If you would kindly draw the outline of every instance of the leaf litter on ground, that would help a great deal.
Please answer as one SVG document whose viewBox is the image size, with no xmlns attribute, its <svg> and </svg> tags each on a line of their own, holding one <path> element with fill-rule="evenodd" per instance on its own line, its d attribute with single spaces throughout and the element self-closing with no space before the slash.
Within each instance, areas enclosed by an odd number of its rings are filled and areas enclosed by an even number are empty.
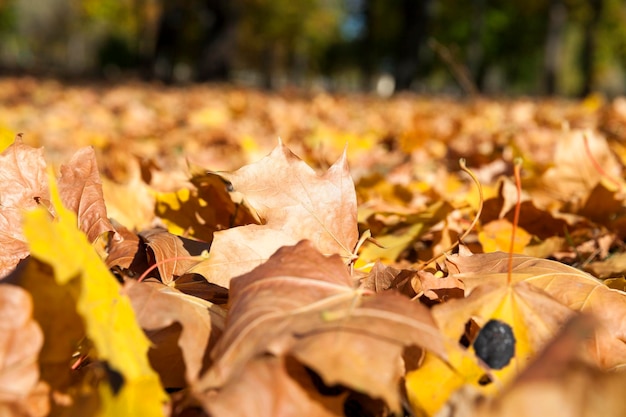
<svg viewBox="0 0 626 417">
<path fill-rule="evenodd" d="M 584 102 L 555 103 L 529 100 L 461 102 L 405 96 L 383 101 L 368 97 L 281 95 L 217 87 L 159 90 L 126 86 L 103 88 L 82 121 L 59 120 L 57 105 L 94 96 L 90 88 L 14 79 L 0 82 L 10 99 L 4 104 L 0 128 L 27 133 L 13 142 L 3 137 L 0 169 L 1 289 L 20 301 L 19 286 L 32 301 L 15 304 L 20 313 L 41 329 L 43 345 L 18 323 L 15 331 L 35 342 L 22 364 L 40 372 L 23 372 L 29 381 L 0 403 L 12 415 L 136 415 L 139 406 L 149 415 L 385 415 L 410 411 L 420 415 L 525 415 L 527 405 L 547 405 L 535 413 L 572 415 L 574 408 L 620 416 L 616 388 L 622 383 L 625 358 L 622 291 L 624 246 L 623 134 L 626 123 L 619 98 L 594 107 Z M 502 369 L 490 369 L 475 352 L 474 343 L 484 326 L 494 320 L 511 329 L 516 351 Z M 505 248 L 514 230 L 513 213 L 517 198 L 511 178 L 514 157 L 524 157 L 523 192 L 517 242 L 510 279 L 507 253 L 482 253 Z M 466 175 L 454 167 L 462 156 L 483 184 L 484 202 Z M 50 190 L 46 165 L 61 166 L 57 181 L 60 197 Z M 589 390 L 611 396 L 605 407 L 596 401 L 579 404 Z M 436 258 L 464 235 L 459 253 Z M 0 361 L 0 379 L 19 369 Z M 466 233 L 482 203 L 485 207 L 474 231 Z M 595 318 L 591 327 L 580 321 L 580 314 Z M 170 105 L 185 96 L 189 108 Z"/>
</svg>

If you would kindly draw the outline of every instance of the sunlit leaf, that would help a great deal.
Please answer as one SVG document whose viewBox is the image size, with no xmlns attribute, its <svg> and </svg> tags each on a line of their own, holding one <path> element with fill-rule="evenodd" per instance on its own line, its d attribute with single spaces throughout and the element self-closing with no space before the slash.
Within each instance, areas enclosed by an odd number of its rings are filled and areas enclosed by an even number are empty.
<svg viewBox="0 0 626 417">
<path fill-rule="evenodd" d="M 147 359 L 148 341 L 137 323 L 128 297 L 121 293 L 121 287 L 107 269 L 85 236 L 77 227 L 76 215 L 62 205 L 53 178 L 50 182 L 52 203 L 58 216 L 53 220 L 47 210 L 39 208 L 25 214 L 24 233 L 29 243 L 32 256 L 51 265 L 58 285 L 67 285 L 76 279 L 80 284 L 80 293 L 74 295 L 78 312 L 84 321 L 87 336 L 93 343 L 99 359 L 122 379 L 117 385 L 104 382 L 100 385 L 102 415 L 138 415 L 155 416 L 162 415 L 165 397 L 155 372 L 151 369 Z"/>
</svg>

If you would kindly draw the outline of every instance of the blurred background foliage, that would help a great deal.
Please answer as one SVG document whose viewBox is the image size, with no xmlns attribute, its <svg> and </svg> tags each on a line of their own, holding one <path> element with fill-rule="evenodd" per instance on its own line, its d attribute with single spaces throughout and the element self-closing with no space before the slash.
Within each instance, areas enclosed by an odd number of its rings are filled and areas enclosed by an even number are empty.
<svg viewBox="0 0 626 417">
<path fill-rule="evenodd" d="M 113 80 L 130 77 L 160 80 L 167 83 L 184 83 L 196 81 L 228 81 L 272 88 L 289 86 L 347 91 L 376 91 L 384 95 L 406 90 L 430 93 L 470 94 L 527 94 L 583 96 L 596 91 L 612 96 L 622 94 L 626 87 L 626 2 L 621 0 L 234 0 L 49 0 L 38 2 L 27 0 L 0 0 L 0 71 L 4 73 L 28 73 L 70 77 L 102 77 Z"/>
</svg>

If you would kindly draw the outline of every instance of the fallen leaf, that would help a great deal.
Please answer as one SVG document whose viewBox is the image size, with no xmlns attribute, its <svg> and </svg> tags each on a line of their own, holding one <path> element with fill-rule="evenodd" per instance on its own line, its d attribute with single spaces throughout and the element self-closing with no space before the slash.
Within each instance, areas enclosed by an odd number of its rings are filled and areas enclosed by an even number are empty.
<svg viewBox="0 0 626 417">
<path fill-rule="evenodd" d="M 33 316 L 43 331 L 44 339 L 43 347 L 39 355 L 39 365 L 41 372 L 41 379 L 47 383 L 56 397 L 68 396 L 73 404 L 80 404 L 80 409 L 71 408 L 66 404 L 60 404 L 55 401 L 52 402 L 52 413 L 73 416 L 79 416 L 87 410 L 97 407 L 97 388 L 86 381 L 90 378 L 97 380 L 94 372 L 88 367 L 85 372 L 72 370 L 72 366 L 79 358 L 74 356 L 76 352 L 87 356 L 90 352 L 89 344 L 85 342 L 86 332 L 83 320 L 77 311 L 76 304 L 67 300 L 74 300 L 75 295 L 81 291 L 80 280 L 73 280 L 64 285 L 60 285 L 56 282 L 52 268 L 45 263 L 33 257 L 30 257 L 22 264 L 6 279 L 28 291 L 34 302 Z"/>
<path fill-rule="evenodd" d="M 60 287 L 78 279 L 80 291 L 73 295 L 77 310 L 85 323 L 86 335 L 93 344 L 99 359 L 111 370 L 121 377 L 122 385 L 117 387 L 109 381 L 104 381 L 99 388 L 103 415 L 138 415 L 155 416 L 163 414 L 163 404 L 166 397 L 158 381 L 158 377 L 150 367 L 147 359 L 148 341 L 137 324 L 129 298 L 120 292 L 120 286 L 89 243 L 86 235 L 77 228 L 77 219 L 75 214 L 63 206 L 50 173 L 51 200 L 57 214 L 56 220 L 52 220 L 47 210 L 40 208 L 26 213 L 24 221 L 24 233 L 29 243 L 32 256 L 50 265 L 53 269 L 56 282 Z"/>
<path fill-rule="evenodd" d="M 86 147 L 77 151 L 72 157 L 68 163 L 61 166 L 61 175 L 58 180 L 59 193 L 65 206 L 77 215 L 79 228 L 85 233 L 91 243 L 105 233 L 114 233 L 115 229 L 108 218 L 103 196 L 102 186 L 94 151 L 92 147 Z"/>
<path fill-rule="evenodd" d="M 304 368 L 296 362 L 280 357 L 267 356 L 254 359 L 247 363 L 238 376 L 230 381 L 217 393 L 201 397 L 201 401 L 204 407 L 211 415 L 253 417 L 272 417 L 276 416 L 289 417 L 309 416 L 324 417 L 343 416 L 345 395 L 323 396 L 317 392 Z"/>
<path fill-rule="evenodd" d="M 601 281 L 582 271 L 558 262 L 525 256 L 515 255 L 513 259 L 512 282 L 524 281 L 544 291 L 562 304 L 574 310 L 592 314 L 603 324 L 596 331 L 588 346 L 588 352 L 601 367 L 609 369 L 624 366 L 626 362 L 626 319 L 626 293 L 606 287 Z M 447 259 L 449 271 L 457 271 L 455 276 L 464 282 L 467 291 L 471 291 L 478 286 L 487 283 L 496 283 L 501 285 L 506 282 L 509 255 L 505 253 L 493 253 L 468 256 L 454 256 Z"/>
<path fill-rule="evenodd" d="M 119 238 L 110 240 L 107 250 L 107 256 L 105 260 L 107 268 L 120 272 L 131 277 L 137 278 L 149 267 L 145 245 L 141 240 L 139 236 L 114 220 L 112 223 Z"/>
<path fill-rule="evenodd" d="M 395 293 L 369 294 L 355 289 L 346 267 L 338 255 L 326 257 L 319 253 L 310 242 L 304 241 L 295 246 L 281 248 L 267 262 L 250 272 L 233 280 L 231 287 L 231 305 L 224 334 L 212 353 L 215 360 L 214 366 L 201 378 L 194 390 L 199 395 L 227 384 L 252 360 L 270 354 L 278 357 L 290 355 L 320 375 L 326 385 L 340 384 L 372 397 L 382 399 L 393 409 L 398 410 L 400 398 L 397 387 L 403 372 L 401 357 L 406 346 L 418 346 L 445 358 L 443 342 L 426 308 Z"/>
<path fill-rule="evenodd" d="M 591 366 L 580 359 L 580 351 L 584 350 L 585 339 L 593 333 L 593 327 L 585 318 L 577 317 L 568 323 L 556 338 L 552 341 L 529 367 L 499 396 L 492 401 L 483 400 L 472 404 L 463 404 L 459 402 L 451 405 L 451 409 L 466 409 L 473 415 L 479 417 L 491 417 L 512 415 L 519 416 L 557 415 L 566 417 L 599 415 L 610 416 L 618 416 L 626 414 L 626 407 L 621 394 L 626 378 L 626 372 L 603 372 Z M 451 416 L 460 415 L 452 412 Z"/>
<path fill-rule="evenodd" d="M 481 231 L 478 235 L 478 239 L 482 246 L 484 252 L 488 253 L 496 251 L 508 251 L 511 244 L 511 236 L 513 229 L 513 225 L 508 221 L 504 219 L 500 219 L 489 222 L 483 226 Z M 522 228 L 517 226 L 515 234 L 515 238 L 512 253 L 523 253 L 526 247 L 530 242 L 533 237 Z"/>
<path fill-rule="evenodd" d="M 446 202 L 436 202 L 425 210 L 418 213 L 402 216 L 400 221 L 383 228 L 379 233 L 373 232 L 376 243 L 370 242 L 366 242 L 363 246 L 359 254 L 360 259 L 365 262 L 373 262 L 380 259 L 384 261 L 393 262 L 397 260 L 403 252 L 410 248 L 413 243 L 430 229 L 434 225 L 445 219 L 453 208 Z M 398 216 L 394 213 L 381 213 L 382 216 Z"/>
<path fill-rule="evenodd" d="M 138 231 L 151 226 L 155 218 L 154 210 L 155 204 L 154 192 L 142 179 L 140 173 L 140 169 L 136 160 L 132 158 L 128 159 L 125 162 L 130 171 L 127 179 L 122 183 L 115 182 L 105 177 L 102 180 L 102 189 L 107 212 L 110 217 L 131 230 Z"/>
<path fill-rule="evenodd" d="M 473 288 L 467 298 L 449 300 L 432 308 L 433 316 L 442 332 L 451 340 L 460 342 L 466 333 L 466 328 L 471 319 L 481 327 L 490 320 L 495 319 L 503 322 L 511 327 L 515 340 L 514 356 L 508 364 L 500 369 L 492 369 L 490 378 L 492 381 L 489 385 L 481 386 L 474 370 L 464 362 L 450 361 L 450 367 L 443 366 L 435 359 L 431 359 L 432 364 L 416 370 L 407 376 L 407 389 L 415 413 L 422 411 L 433 416 L 444 404 L 452 393 L 465 384 L 470 384 L 488 393 L 495 393 L 512 380 L 549 341 L 558 331 L 560 327 L 574 312 L 556 301 L 542 291 L 523 281 L 511 286 L 506 285 L 484 284 Z M 435 372 L 438 376 L 437 383 L 431 382 Z M 474 353 L 474 348 L 470 347 L 467 352 Z M 460 276 L 454 277 L 463 280 Z"/>
<path fill-rule="evenodd" d="M 237 226 L 256 223 L 255 220 L 245 207 L 233 201 L 227 190 L 224 180 L 217 175 L 199 171 L 199 168 L 193 168 L 192 175 L 190 181 L 196 188 L 184 188 L 174 192 L 156 194 L 155 212 L 164 222 L 171 233 L 183 236 L 190 237 L 211 243 L 215 232 Z"/>
<path fill-rule="evenodd" d="M 168 388 L 181 388 L 196 381 L 201 370 L 207 369 L 211 362 L 207 354 L 221 335 L 224 324 L 225 312 L 212 304 L 199 298 L 184 294 L 170 287 L 155 282 L 137 283 L 133 282 L 125 286 L 140 326 L 146 331 L 152 343 L 149 353 L 153 367 L 160 375 L 162 384 Z"/>
<path fill-rule="evenodd" d="M 0 284 L 0 415 L 15 417 L 42 417 L 48 415 L 50 409 L 48 397 L 49 387 L 43 382 L 39 380 L 39 371 L 38 356 L 43 344 L 43 335 L 41 329 L 32 317 L 33 307 L 30 295 L 22 289 L 14 285 Z"/>
<path fill-rule="evenodd" d="M 594 160 L 606 173 L 614 178 L 621 178 L 621 167 L 612 153 L 604 137 L 594 132 L 588 131 L 572 130 L 574 131 L 563 131 L 556 145 L 553 167 L 547 170 L 542 177 L 543 186 L 557 199 L 568 202 L 579 207 L 585 202 L 593 189 L 602 180 L 603 175 L 594 164 Z M 590 152 L 587 152 L 584 142 L 586 136 L 587 138 Z"/>
<path fill-rule="evenodd" d="M 317 249 L 325 254 L 339 254 L 347 263 L 353 260 L 353 251 L 358 238 L 356 214 L 356 198 L 353 181 L 349 175 L 345 153 L 323 176 L 317 175 L 314 170 L 296 156 L 282 143 L 261 161 L 243 167 L 232 173 L 220 173 L 245 200 L 245 204 L 262 220 L 263 224 L 237 227 L 215 233 L 208 260 L 201 262 L 189 271 L 203 275 L 209 282 L 228 287 L 231 278 L 250 271 L 267 260 L 276 250 L 285 245 L 293 245 L 303 239 L 309 239 Z"/>
<path fill-rule="evenodd" d="M 169 285 L 178 277 L 184 275 L 190 268 L 198 263 L 197 257 L 204 251 L 208 251 L 210 245 L 206 243 L 184 238 L 170 233 L 162 229 L 155 228 L 141 232 L 140 235 L 154 254 L 154 259 L 158 266 L 159 273 L 161 280 L 164 284 Z"/>
<path fill-rule="evenodd" d="M 417 295 L 414 282 L 420 280 L 417 278 L 418 272 L 411 270 L 401 270 L 391 267 L 386 267 L 379 260 L 372 268 L 369 274 L 360 281 L 360 288 L 372 291 L 377 293 L 390 290 L 395 290 L 411 298 Z"/>
<path fill-rule="evenodd" d="M 623 275 L 626 270 L 626 253 L 618 253 L 603 261 L 599 261 L 590 263 L 585 267 L 585 270 L 591 273 L 596 277 L 601 279 Z"/>
<path fill-rule="evenodd" d="M 421 291 L 425 297 L 431 300 L 441 302 L 445 302 L 452 298 L 463 298 L 464 292 L 464 284 L 454 276 L 437 276 L 434 274 L 427 271 L 418 271 L 418 275 L 420 283 Z"/>
<path fill-rule="evenodd" d="M 5 276 L 14 269 L 18 262 L 30 253 L 22 231 L 22 211 L 37 207 L 40 203 L 45 205 L 49 200 L 49 194 L 46 176 L 46 163 L 43 156 L 43 148 L 36 149 L 24 144 L 19 135 L 14 142 L 0 154 L 0 231 L 0 246 L 2 250 L 0 254 L 0 278 Z"/>
</svg>

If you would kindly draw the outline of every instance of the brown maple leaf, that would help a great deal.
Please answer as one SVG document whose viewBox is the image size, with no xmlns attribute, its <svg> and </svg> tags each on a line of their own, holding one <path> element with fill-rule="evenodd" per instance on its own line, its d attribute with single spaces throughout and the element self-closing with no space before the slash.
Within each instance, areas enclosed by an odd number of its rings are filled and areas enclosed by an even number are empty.
<svg viewBox="0 0 626 417">
<path fill-rule="evenodd" d="M 427 309 L 396 293 L 371 294 L 355 288 L 346 266 L 337 254 L 326 258 L 307 240 L 295 246 L 281 248 L 267 262 L 248 273 L 233 280 L 231 287 L 231 303 L 225 332 L 212 354 L 216 362 L 193 389 L 200 398 L 237 378 L 250 361 L 268 354 L 280 357 L 286 355 L 291 356 L 320 375 L 326 385 L 340 384 L 383 400 L 396 411 L 399 406 L 398 382 L 403 374 L 402 357 L 405 347 L 419 346 L 445 358 L 444 343 Z"/>
<path fill-rule="evenodd" d="M 104 233 L 116 231 L 107 216 L 100 177 L 93 147 L 86 147 L 77 151 L 71 158 L 68 163 L 61 166 L 61 175 L 58 180 L 59 193 L 65 206 L 77 214 L 80 229 L 84 232 L 92 243 Z"/>
<path fill-rule="evenodd" d="M 345 396 L 345 392 L 340 395 L 325 396 L 317 393 L 305 368 L 293 360 L 268 356 L 254 359 L 245 365 L 240 377 L 231 379 L 217 395 L 209 395 L 202 397 L 203 406 L 213 415 L 240 417 L 273 417 L 277 416 L 288 417 L 313 416 L 318 417 L 334 417 L 343 415 Z"/>
<path fill-rule="evenodd" d="M 137 278 L 149 267 L 145 244 L 136 233 L 132 232 L 124 226 L 113 219 L 112 223 L 117 233 L 118 239 L 112 239 L 107 248 L 108 253 L 105 261 L 108 268 L 124 274 L 126 276 Z"/>
<path fill-rule="evenodd" d="M 170 233 L 163 229 L 156 228 L 141 232 L 140 235 L 153 253 L 155 262 L 159 264 L 158 269 L 161 280 L 164 284 L 169 285 L 178 277 L 184 275 L 186 271 L 198 262 L 192 258 L 199 255 L 204 251 L 208 250 L 210 245 L 206 243 L 184 238 Z"/>
<path fill-rule="evenodd" d="M 44 417 L 49 411 L 48 386 L 39 380 L 39 371 L 38 356 L 44 342 L 42 330 L 32 317 L 33 310 L 32 299 L 26 291 L 16 286 L 7 284 L 0 284 L 0 415 L 14 417 Z"/>
<path fill-rule="evenodd" d="M 563 132 L 556 145 L 553 167 L 547 170 L 541 178 L 544 188 L 550 192 L 555 199 L 571 203 L 575 207 L 580 207 L 587 198 L 593 189 L 603 179 L 603 173 L 598 169 L 599 165 L 604 173 L 615 178 L 621 178 L 622 166 L 613 155 L 605 138 L 596 133 L 577 130 L 569 132 Z M 585 137 L 587 138 L 588 152 L 585 143 Z"/>
<path fill-rule="evenodd" d="M 267 157 L 256 163 L 245 166 L 233 173 L 219 173 L 244 200 L 247 205 L 262 221 L 262 225 L 249 225 L 216 232 L 208 260 L 202 262 L 189 271 L 201 274 L 210 282 L 227 287 L 232 277 L 248 272 L 265 261 L 279 248 L 286 245 L 293 245 L 304 239 L 310 240 L 315 247 L 324 254 L 338 254 L 346 261 L 353 261 L 353 250 L 358 239 L 356 197 L 353 182 L 349 174 L 345 154 L 321 177 L 303 161 L 296 156 L 281 143 Z"/>
<path fill-rule="evenodd" d="M 180 388 L 196 381 L 201 370 L 207 368 L 212 363 L 207 353 L 213 346 L 221 334 L 224 324 L 224 311 L 208 302 L 157 282 L 132 283 L 125 288 L 136 313 L 138 323 L 146 332 L 153 345 L 149 353 L 151 363 L 160 376 L 163 386 L 170 388 Z"/>
<path fill-rule="evenodd" d="M 36 207 L 40 204 L 47 204 L 48 208 L 49 194 L 46 170 L 46 165 L 43 155 L 43 148 L 36 149 L 24 144 L 19 135 L 13 144 L 0 154 L 0 249 L 0 278 L 5 276 L 14 269 L 18 262 L 29 254 L 29 250 L 22 232 L 22 211 Z"/>
</svg>

